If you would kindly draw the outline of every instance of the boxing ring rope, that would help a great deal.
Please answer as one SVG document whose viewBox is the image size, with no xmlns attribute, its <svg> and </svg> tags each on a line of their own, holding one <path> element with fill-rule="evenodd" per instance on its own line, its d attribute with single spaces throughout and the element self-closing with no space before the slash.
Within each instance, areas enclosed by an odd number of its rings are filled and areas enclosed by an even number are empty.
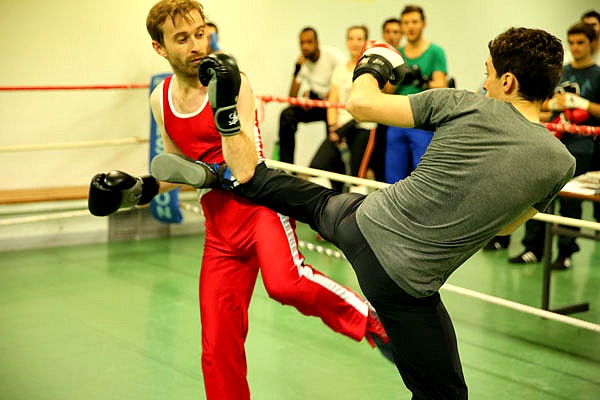
<svg viewBox="0 0 600 400">
<path fill-rule="evenodd" d="M 34 151 L 47 150 L 70 149 L 95 147 L 112 146 L 135 144 L 141 144 L 148 143 L 150 139 L 136 136 L 132 136 L 134 137 L 108 140 L 92 141 L 73 142 L 57 143 L 52 143 L 36 145 L 20 145 L 0 146 L 0 153 Z"/>
<path fill-rule="evenodd" d="M 54 91 L 85 90 L 107 90 L 130 89 L 148 89 L 150 84 L 142 83 L 125 83 L 123 84 L 85 85 L 26 85 L 4 86 L 0 85 L 0 91 Z M 255 97 L 265 104 L 273 102 L 287 103 L 293 105 L 326 108 L 345 108 L 345 104 L 331 103 L 325 100 L 320 100 L 292 97 L 268 95 L 260 95 Z M 573 124 L 555 123 L 545 123 L 541 123 L 551 131 L 565 132 L 582 135 L 600 135 L 600 127 L 577 125 Z"/>
<path fill-rule="evenodd" d="M 89 85 L 40 85 L 34 86 L 30 85 L 24 86 L 0 86 L 0 91 L 54 91 L 86 90 L 103 90 L 126 89 L 148 89 L 150 85 L 141 83 L 126 83 L 124 84 Z"/>
</svg>

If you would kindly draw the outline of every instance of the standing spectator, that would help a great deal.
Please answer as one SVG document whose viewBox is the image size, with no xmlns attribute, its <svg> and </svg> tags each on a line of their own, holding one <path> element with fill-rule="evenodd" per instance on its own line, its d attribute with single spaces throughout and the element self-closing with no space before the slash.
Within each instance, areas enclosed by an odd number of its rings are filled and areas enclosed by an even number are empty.
<svg viewBox="0 0 600 400">
<path fill-rule="evenodd" d="M 400 17 L 403 33 L 406 39 L 406 44 L 400 51 L 409 69 L 403 81 L 397 88 L 396 93 L 403 95 L 414 94 L 430 88 L 436 88 L 447 87 L 447 71 L 445 54 L 442 48 L 426 40 L 422 33 L 427 25 L 423 9 L 419 6 L 409 5 L 404 8 Z M 434 133 L 411 128 L 390 127 L 387 132 L 385 167 L 385 182 L 392 183 L 404 179 L 411 171 L 415 169 L 431 140 Z"/>
<path fill-rule="evenodd" d="M 388 126 L 383 124 L 377 124 L 376 133 L 373 151 L 369 164 L 370 170 L 373 174 L 372 178 L 376 180 L 383 181 L 385 178 L 385 155 L 387 131 Z M 403 34 L 400 20 L 396 18 L 388 18 L 382 25 L 382 40 L 395 48 L 399 49 Z M 386 93 L 392 93 L 395 89 L 392 85 L 388 84 L 386 87 Z"/>
<path fill-rule="evenodd" d="M 592 25 L 596 33 L 596 39 L 592 43 L 592 56 L 596 64 L 600 65 L 600 13 L 594 10 L 590 10 L 582 15 L 581 21 L 587 24 Z"/>
<path fill-rule="evenodd" d="M 585 23 L 581 22 L 572 26 L 568 31 L 568 43 L 573 61 L 563 67 L 561 79 L 554 96 L 548 101 L 543 104 L 556 115 L 561 114 L 561 118 L 572 119 L 573 109 L 581 109 L 577 114 L 586 113 L 590 115 L 585 121 L 579 118 L 578 123 L 595 126 L 600 125 L 600 67 L 592 60 L 592 44 L 596 36 L 593 27 Z M 544 222 L 530 219 L 525 226 L 525 235 L 522 242 L 526 249 L 520 254 L 510 259 L 509 263 L 535 263 L 542 259 L 544 248 Z M 592 137 L 575 134 L 563 133 L 561 140 L 576 159 L 575 177 L 590 170 L 594 144 Z M 571 267 L 571 255 L 580 249 L 574 237 L 559 236 L 558 245 L 558 256 L 552 265 L 552 269 L 563 270 Z M 567 217 L 580 219 L 582 214 L 582 202 L 579 200 L 559 197 L 560 215 Z"/>
<path fill-rule="evenodd" d="M 310 167 L 354 176 L 358 176 L 366 153 L 368 158 L 370 151 L 366 152 L 370 136 L 370 130 L 375 128 L 377 124 L 369 123 L 357 123 L 345 109 L 332 107 L 327 109 L 327 123 L 329 132 L 328 137 L 320 146 L 311 162 Z M 346 36 L 346 44 L 350 57 L 346 63 L 340 64 L 333 71 L 328 101 L 335 104 L 344 104 L 348 98 L 352 82 L 352 75 L 358 57 L 368 38 L 368 28 L 364 26 L 352 26 L 347 29 Z M 333 181 L 332 186 L 340 192 L 343 188 L 343 182 Z M 366 165 L 362 168 L 366 171 Z"/>
<path fill-rule="evenodd" d="M 596 33 L 596 38 L 592 43 L 592 56 L 596 64 L 600 66 L 600 13 L 594 10 L 590 10 L 582 15 L 581 21 L 586 23 L 592 26 Z M 592 159 L 591 170 L 596 171 L 600 170 L 600 140 L 596 135 L 594 138 L 594 153 Z M 594 212 L 593 211 L 594 219 L 598 222 L 600 222 L 600 203 L 594 202 L 593 206 Z"/>
<path fill-rule="evenodd" d="M 403 35 L 401 26 L 401 22 L 396 18 L 390 18 L 383 22 L 382 29 L 382 37 L 383 41 L 396 48 L 400 48 L 400 43 L 402 39 Z"/>
<path fill-rule="evenodd" d="M 302 97 L 319 100 L 326 99 L 329 93 L 331 78 L 334 69 L 341 61 L 337 54 L 328 49 L 320 49 L 316 30 L 311 27 L 305 27 L 299 34 L 301 54 L 296 63 L 289 93 L 290 97 Z M 319 121 L 327 122 L 326 109 L 317 107 L 294 106 L 292 105 L 283 110 L 280 116 L 279 137 L 280 161 L 294 163 L 295 139 L 298 123 L 303 123 Z M 299 96 L 299 90 L 305 85 L 306 90 Z M 327 136 L 327 126 L 325 132 Z"/>
</svg>

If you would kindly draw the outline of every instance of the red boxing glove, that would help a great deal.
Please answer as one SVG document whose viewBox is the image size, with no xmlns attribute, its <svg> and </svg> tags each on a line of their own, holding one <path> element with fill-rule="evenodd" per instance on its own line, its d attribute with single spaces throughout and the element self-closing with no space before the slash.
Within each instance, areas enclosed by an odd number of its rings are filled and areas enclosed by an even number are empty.
<svg viewBox="0 0 600 400">
<path fill-rule="evenodd" d="M 563 112 L 566 118 L 570 123 L 579 125 L 582 124 L 589 119 L 590 115 L 588 111 L 581 109 L 576 108 L 574 109 L 565 109 Z"/>
</svg>

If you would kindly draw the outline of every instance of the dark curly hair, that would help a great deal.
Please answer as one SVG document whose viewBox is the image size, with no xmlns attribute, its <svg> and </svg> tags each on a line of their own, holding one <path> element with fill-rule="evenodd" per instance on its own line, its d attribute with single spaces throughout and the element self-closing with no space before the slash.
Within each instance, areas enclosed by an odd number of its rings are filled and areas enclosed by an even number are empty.
<svg viewBox="0 0 600 400">
<path fill-rule="evenodd" d="M 552 96 L 553 92 L 561 77 L 564 52 L 560 39 L 542 30 L 525 28 L 521 27 L 517 28 L 513 27 L 499 35 L 488 44 L 492 62 L 498 76 L 508 72 L 513 73 L 519 84 L 519 94 L 524 98 L 530 101 L 543 101 Z"/>
</svg>

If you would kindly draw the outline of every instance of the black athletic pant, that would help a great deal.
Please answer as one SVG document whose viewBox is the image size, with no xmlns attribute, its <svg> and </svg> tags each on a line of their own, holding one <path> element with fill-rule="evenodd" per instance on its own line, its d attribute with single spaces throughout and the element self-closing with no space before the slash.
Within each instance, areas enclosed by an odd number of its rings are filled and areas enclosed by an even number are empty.
<svg viewBox="0 0 600 400">
<path fill-rule="evenodd" d="M 404 382 L 413 394 L 413 399 L 467 399 L 467 390 L 462 371 L 453 325 L 438 293 L 424 298 L 416 298 L 403 291 L 389 276 L 382 267 L 356 224 L 356 210 L 366 196 L 355 193 L 341 193 L 279 171 L 266 168 L 263 163 L 257 167 L 253 180 L 236 188 L 234 192 L 280 213 L 306 223 L 343 251 L 354 269 L 363 293 L 376 309 L 393 345 L 396 364 Z"/>
<path fill-rule="evenodd" d="M 327 122 L 326 115 L 327 109 L 316 107 L 306 109 L 299 106 L 291 106 L 284 109 L 280 114 L 279 137 L 279 143 L 280 161 L 290 163 L 294 163 L 295 142 L 295 136 L 299 122 L 305 123 L 309 122 L 320 121 L 324 121 L 324 131 L 327 136 Z"/>
</svg>

